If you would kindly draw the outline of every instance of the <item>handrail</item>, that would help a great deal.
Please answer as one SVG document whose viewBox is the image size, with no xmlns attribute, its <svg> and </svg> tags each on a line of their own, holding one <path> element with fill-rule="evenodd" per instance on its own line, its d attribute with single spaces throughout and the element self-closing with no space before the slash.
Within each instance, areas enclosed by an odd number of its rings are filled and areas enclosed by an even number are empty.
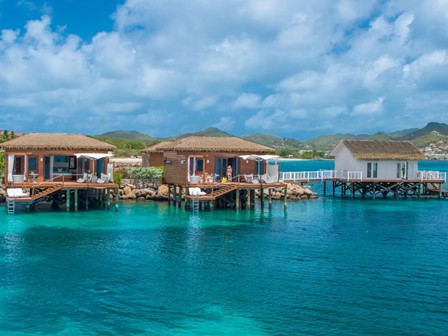
<svg viewBox="0 0 448 336">
<path fill-rule="evenodd" d="M 447 174 L 446 172 L 436 171 L 418 171 L 417 174 L 417 176 L 421 181 L 426 180 L 430 180 L 438 181 L 443 180 L 446 184 L 447 178 Z"/>
<path fill-rule="evenodd" d="M 37 183 L 33 183 L 30 194 L 31 196 L 34 195 L 35 189 L 38 188 L 46 183 L 51 182 L 55 182 L 54 180 L 62 176 L 62 182 L 59 184 L 62 184 L 62 188 L 64 186 L 65 182 L 65 174 L 60 174 L 62 175 L 54 175 L 53 178 L 46 180 L 42 182 Z"/>
</svg>

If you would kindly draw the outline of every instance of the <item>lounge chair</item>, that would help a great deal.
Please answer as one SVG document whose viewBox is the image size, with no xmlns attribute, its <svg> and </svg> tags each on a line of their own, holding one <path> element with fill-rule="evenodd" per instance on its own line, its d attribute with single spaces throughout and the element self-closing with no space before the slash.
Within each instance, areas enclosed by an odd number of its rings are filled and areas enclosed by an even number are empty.
<svg viewBox="0 0 448 336">
<path fill-rule="evenodd" d="M 96 183 L 107 183 L 109 180 L 109 175 L 105 174 L 102 173 L 100 178 L 96 180 Z"/>
<path fill-rule="evenodd" d="M 29 194 L 24 192 L 22 188 L 8 188 L 7 191 L 7 196 L 12 198 L 19 197 L 29 197 Z"/>
<path fill-rule="evenodd" d="M 263 174 L 261 177 L 263 183 L 268 183 L 266 184 L 274 183 L 278 182 L 278 178 L 270 176 L 267 174 Z"/>
<path fill-rule="evenodd" d="M 189 195 L 192 196 L 197 196 L 206 195 L 207 193 L 203 191 L 199 188 L 189 188 Z"/>
<path fill-rule="evenodd" d="M 83 176 L 81 178 L 77 179 L 77 183 L 82 183 L 86 182 L 89 178 L 88 174 L 87 173 L 83 173 Z"/>
<path fill-rule="evenodd" d="M 254 175 L 252 174 L 244 174 L 244 182 L 251 183 L 254 179 Z"/>
</svg>

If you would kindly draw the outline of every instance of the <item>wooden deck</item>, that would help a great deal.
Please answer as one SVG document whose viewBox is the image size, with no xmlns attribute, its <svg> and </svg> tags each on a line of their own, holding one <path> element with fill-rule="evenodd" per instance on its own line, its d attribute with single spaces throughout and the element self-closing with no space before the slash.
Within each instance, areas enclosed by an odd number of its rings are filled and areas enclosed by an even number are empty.
<svg viewBox="0 0 448 336">
<path fill-rule="evenodd" d="M 27 211 L 34 208 L 39 202 L 50 202 L 53 209 L 59 208 L 64 203 L 66 211 L 72 210 L 76 211 L 80 208 L 88 210 L 91 206 L 98 208 L 109 208 L 111 204 L 111 190 L 114 190 L 115 198 L 114 196 L 115 209 L 118 210 L 119 185 L 114 183 L 98 183 L 86 182 L 80 183 L 75 181 L 61 182 L 50 182 L 37 182 L 12 183 L 7 186 L 8 193 L 11 192 L 11 195 L 6 197 L 7 210 L 10 215 L 16 213 L 16 206 L 24 207 Z M 23 189 L 27 190 L 27 195 L 24 196 Z"/>
</svg>

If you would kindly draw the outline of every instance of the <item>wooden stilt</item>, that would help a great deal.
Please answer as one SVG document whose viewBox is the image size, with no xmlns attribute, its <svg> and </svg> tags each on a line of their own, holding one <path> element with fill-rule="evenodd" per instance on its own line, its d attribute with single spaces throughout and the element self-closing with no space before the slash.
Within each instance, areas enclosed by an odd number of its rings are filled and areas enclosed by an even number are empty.
<svg viewBox="0 0 448 336">
<path fill-rule="evenodd" d="M 268 191 L 268 208 L 271 209 L 272 207 L 272 188 L 269 188 Z"/>
<path fill-rule="evenodd" d="M 78 189 L 74 189 L 74 210 L 77 211 L 78 211 Z"/>
<path fill-rule="evenodd" d="M 263 186 L 260 190 L 260 202 L 261 208 L 264 208 L 264 190 Z"/>
<path fill-rule="evenodd" d="M 247 189 L 247 198 L 246 205 L 247 209 L 251 209 L 251 189 Z"/>
<path fill-rule="evenodd" d="M 240 208 L 240 190 L 238 187 L 236 190 L 235 205 L 235 207 L 238 211 Z"/>
<path fill-rule="evenodd" d="M 69 211 L 70 209 L 70 189 L 67 189 L 66 192 L 66 211 Z"/>
<path fill-rule="evenodd" d="M 284 190 L 284 209 L 286 212 L 287 208 L 287 189 L 289 188 L 285 187 Z"/>
<path fill-rule="evenodd" d="M 323 181 L 323 196 L 326 196 L 326 181 Z"/>
<path fill-rule="evenodd" d="M 119 195 L 119 188 L 116 188 L 115 193 L 115 211 L 118 211 L 118 207 Z"/>
<path fill-rule="evenodd" d="M 177 185 L 174 185 L 173 196 L 173 205 L 176 206 L 177 206 Z"/>
<path fill-rule="evenodd" d="M 107 189 L 106 192 L 106 206 L 108 210 L 110 207 L 110 189 Z"/>
<path fill-rule="evenodd" d="M 171 184 L 168 184 L 168 205 L 171 205 Z"/>
</svg>

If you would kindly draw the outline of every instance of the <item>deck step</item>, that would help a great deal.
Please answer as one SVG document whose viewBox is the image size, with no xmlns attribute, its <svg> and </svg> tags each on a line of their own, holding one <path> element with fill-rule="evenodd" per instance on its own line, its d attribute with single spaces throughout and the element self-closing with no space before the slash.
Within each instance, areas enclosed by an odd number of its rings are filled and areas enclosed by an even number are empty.
<svg viewBox="0 0 448 336">
<path fill-rule="evenodd" d="M 198 212 L 199 210 L 200 205 L 200 201 L 197 199 L 193 199 L 192 202 L 192 211 L 194 212 Z"/>
<path fill-rule="evenodd" d="M 54 193 L 62 189 L 62 184 L 57 184 L 59 185 L 55 185 L 44 190 L 31 196 L 32 201 L 34 201 Z"/>
<path fill-rule="evenodd" d="M 233 191 L 237 189 L 237 186 L 235 185 L 226 185 L 213 192 L 211 195 L 212 196 L 215 198 L 216 198 L 223 195 Z"/>
<path fill-rule="evenodd" d="M 7 201 L 7 208 L 8 214 L 14 214 L 15 212 L 15 199 L 13 198 L 8 198 Z"/>
</svg>

